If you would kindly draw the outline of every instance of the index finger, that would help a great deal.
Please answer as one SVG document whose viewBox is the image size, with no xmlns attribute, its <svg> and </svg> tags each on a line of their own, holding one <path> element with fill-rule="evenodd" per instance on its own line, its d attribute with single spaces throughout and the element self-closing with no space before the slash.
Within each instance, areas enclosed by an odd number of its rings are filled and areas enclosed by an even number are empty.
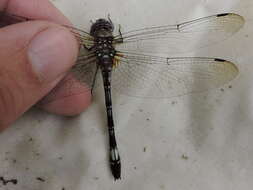
<svg viewBox="0 0 253 190">
<path fill-rule="evenodd" d="M 13 14 L 33 19 L 44 20 L 46 20 L 65 25 L 71 25 L 70 21 L 50 2 L 47 0 L 1 0 L 0 3 L 0 10 L 3 10 L 9 13 L 13 13 Z"/>
</svg>

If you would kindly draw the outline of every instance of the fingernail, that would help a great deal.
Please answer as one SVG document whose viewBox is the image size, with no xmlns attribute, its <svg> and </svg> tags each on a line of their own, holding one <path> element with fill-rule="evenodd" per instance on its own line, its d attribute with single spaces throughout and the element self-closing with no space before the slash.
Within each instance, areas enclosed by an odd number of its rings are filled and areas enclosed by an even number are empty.
<svg viewBox="0 0 253 190">
<path fill-rule="evenodd" d="M 73 36 L 67 31 L 62 28 L 58 27 L 51 27 L 37 34 L 33 39 L 29 45 L 28 50 L 28 59 L 31 64 L 32 69 L 41 82 L 48 82 L 53 81 L 66 72 L 73 64 L 76 58 L 77 50 L 77 45 L 75 40 Z"/>
</svg>

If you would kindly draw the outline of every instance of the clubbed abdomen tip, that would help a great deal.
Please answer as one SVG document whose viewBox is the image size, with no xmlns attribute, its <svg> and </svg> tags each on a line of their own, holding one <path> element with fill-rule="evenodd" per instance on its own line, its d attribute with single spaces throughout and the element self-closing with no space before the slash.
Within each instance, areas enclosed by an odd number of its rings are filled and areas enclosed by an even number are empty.
<svg viewBox="0 0 253 190">
<path fill-rule="evenodd" d="M 121 166 L 120 162 L 115 162 L 117 163 L 111 163 L 111 168 L 112 174 L 113 176 L 115 181 L 121 179 Z"/>
<path fill-rule="evenodd" d="M 121 179 L 121 164 L 120 157 L 116 146 L 115 148 L 111 149 L 110 160 L 110 165 L 112 174 L 115 180 Z"/>
</svg>

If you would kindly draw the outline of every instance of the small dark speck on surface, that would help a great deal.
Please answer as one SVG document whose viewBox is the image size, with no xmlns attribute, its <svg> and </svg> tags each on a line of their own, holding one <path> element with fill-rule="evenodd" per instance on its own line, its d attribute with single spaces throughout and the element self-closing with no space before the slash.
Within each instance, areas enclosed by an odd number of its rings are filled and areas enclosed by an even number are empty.
<svg viewBox="0 0 253 190">
<path fill-rule="evenodd" d="M 174 105 L 178 102 L 175 101 L 172 101 L 171 104 Z"/>
<path fill-rule="evenodd" d="M 187 160 L 188 160 L 188 155 L 187 157 L 184 153 L 181 157 L 182 159 Z"/>
<path fill-rule="evenodd" d="M 11 161 L 15 164 L 17 161 L 18 160 L 14 159 Z"/>
<path fill-rule="evenodd" d="M 143 109 L 139 109 L 139 112 L 143 112 Z"/>
<path fill-rule="evenodd" d="M 143 152 L 146 152 L 146 147 L 144 147 L 143 150 Z"/>
<path fill-rule="evenodd" d="M 224 92 L 224 89 L 222 88 L 219 90 L 222 92 Z"/>
<path fill-rule="evenodd" d="M 135 165 L 134 169 L 136 170 L 137 168 Z"/>
<path fill-rule="evenodd" d="M 146 121 L 150 121 L 149 117 L 148 119 L 147 117 Z"/>
<path fill-rule="evenodd" d="M 45 182 L 45 179 L 44 179 L 40 177 L 35 178 L 39 181 L 44 182 Z"/>
<path fill-rule="evenodd" d="M 33 140 L 33 138 L 29 138 L 29 142 L 32 142 Z"/>
<path fill-rule="evenodd" d="M 65 190 L 64 186 L 61 190 Z"/>
<path fill-rule="evenodd" d="M 39 156 L 40 156 L 40 153 L 37 153 L 34 155 Z"/>
<path fill-rule="evenodd" d="M 61 156 L 57 158 L 60 160 L 62 160 L 64 158 Z"/>
<path fill-rule="evenodd" d="M 99 180 L 99 177 L 94 177 L 94 180 Z"/>
<path fill-rule="evenodd" d="M 227 87 L 231 89 L 232 87 L 232 85 L 230 85 Z"/>
<path fill-rule="evenodd" d="M 12 179 L 8 180 L 1 176 L 0 179 L 0 183 L 1 181 L 3 185 L 8 185 L 6 184 L 11 183 L 15 185 L 19 182 L 18 181 L 17 179 Z"/>
<path fill-rule="evenodd" d="M 26 167 L 25 170 L 29 170 L 29 167 Z"/>
</svg>

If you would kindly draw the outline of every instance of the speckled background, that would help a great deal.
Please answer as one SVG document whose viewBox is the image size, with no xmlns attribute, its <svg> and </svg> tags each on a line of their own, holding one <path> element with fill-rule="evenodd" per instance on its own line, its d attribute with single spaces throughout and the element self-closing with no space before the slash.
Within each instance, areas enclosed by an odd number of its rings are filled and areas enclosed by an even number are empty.
<svg viewBox="0 0 253 190">
<path fill-rule="evenodd" d="M 9 129 L 0 134 L 0 175 L 6 179 L 17 179 L 17 184 L 9 183 L 4 186 L 0 177 L 0 190 L 8 190 L 94 190 L 98 189 L 113 190 L 158 190 L 225 190 L 251 190 L 253 185 L 253 108 L 252 104 L 253 58 L 252 50 L 253 14 L 253 3 L 249 0 L 232 0 L 228 1 L 212 0 L 109 0 L 104 1 L 96 0 L 55 0 L 51 1 L 78 27 L 89 30 L 90 21 L 110 14 L 113 21 L 121 24 L 124 30 L 137 29 L 146 26 L 172 24 L 214 14 L 226 12 L 235 12 L 245 17 L 246 21 L 244 28 L 231 38 L 219 44 L 182 55 L 187 56 L 193 55 L 225 58 L 235 62 L 240 70 L 238 77 L 227 85 L 208 92 L 161 100 L 141 99 L 114 94 L 113 97 L 116 132 L 122 160 L 122 180 L 114 182 L 109 169 L 108 164 L 106 116 L 104 106 L 104 100 L 102 88 L 96 91 L 92 104 L 87 111 L 76 117 L 69 118 L 53 115 L 34 108 L 29 111 Z"/>
</svg>

